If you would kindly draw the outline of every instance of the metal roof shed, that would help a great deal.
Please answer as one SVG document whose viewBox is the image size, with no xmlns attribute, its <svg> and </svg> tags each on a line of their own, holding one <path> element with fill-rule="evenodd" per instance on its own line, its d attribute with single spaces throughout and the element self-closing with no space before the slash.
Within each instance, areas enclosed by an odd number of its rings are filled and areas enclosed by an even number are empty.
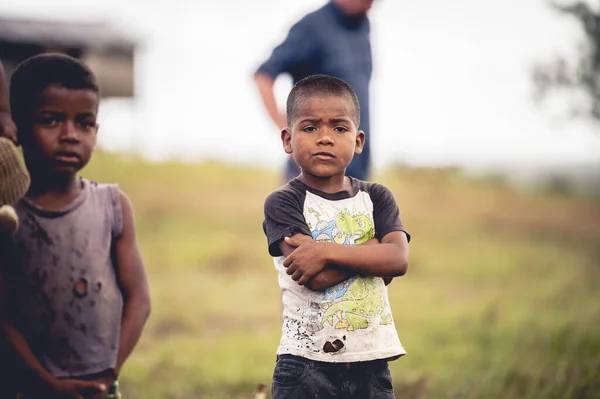
<svg viewBox="0 0 600 399">
<path fill-rule="evenodd" d="M 36 54 L 48 52 L 58 52 L 65 53 L 78 58 L 85 62 L 94 72 L 97 76 L 103 97 L 120 97 L 129 98 L 134 97 L 134 57 L 138 42 L 132 36 L 120 31 L 115 27 L 107 23 L 101 22 L 70 22 L 53 20 L 27 19 L 0 17 L 0 56 L 8 79 L 16 66 L 25 59 Z"/>
</svg>

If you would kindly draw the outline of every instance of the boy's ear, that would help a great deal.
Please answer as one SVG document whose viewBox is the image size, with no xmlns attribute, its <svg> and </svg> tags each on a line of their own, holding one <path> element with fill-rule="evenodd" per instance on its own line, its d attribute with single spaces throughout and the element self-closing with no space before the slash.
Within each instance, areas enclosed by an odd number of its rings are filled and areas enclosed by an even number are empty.
<svg viewBox="0 0 600 399">
<path fill-rule="evenodd" d="M 289 127 L 285 127 L 281 132 L 281 138 L 284 150 L 287 154 L 292 154 L 293 150 L 291 144 L 291 131 Z"/>
<path fill-rule="evenodd" d="M 98 124 L 96 124 L 96 133 L 94 139 L 94 144 L 93 148 L 95 149 L 97 144 L 97 138 L 100 127 L 100 125 Z"/>
<path fill-rule="evenodd" d="M 364 131 L 360 130 L 359 130 L 356 135 L 355 147 L 354 154 L 357 155 L 362 153 L 365 141 L 365 135 Z"/>
</svg>

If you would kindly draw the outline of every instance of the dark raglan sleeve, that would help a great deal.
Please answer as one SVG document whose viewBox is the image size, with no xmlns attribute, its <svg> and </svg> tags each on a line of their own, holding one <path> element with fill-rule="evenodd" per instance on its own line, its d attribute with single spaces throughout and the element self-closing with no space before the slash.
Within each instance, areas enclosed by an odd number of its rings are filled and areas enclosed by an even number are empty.
<svg viewBox="0 0 600 399">
<path fill-rule="evenodd" d="M 375 235 L 380 241 L 388 234 L 394 231 L 401 231 L 405 233 L 410 243 L 411 237 L 407 230 L 404 227 L 400 218 L 400 212 L 392 192 L 386 187 L 380 184 L 371 184 L 370 191 L 371 199 L 373 203 L 373 215 L 375 227 Z"/>
<path fill-rule="evenodd" d="M 266 198 L 264 206 L 264 213 L 263 230 L 267 238 L 269 254 L 274 257 L 282 256 L 279 244 L 285 238 L 300 233 L 312 236 L 303 214 L 303 196 L 295 190 L 283 188 L 272 193 Z"/>
</svg>

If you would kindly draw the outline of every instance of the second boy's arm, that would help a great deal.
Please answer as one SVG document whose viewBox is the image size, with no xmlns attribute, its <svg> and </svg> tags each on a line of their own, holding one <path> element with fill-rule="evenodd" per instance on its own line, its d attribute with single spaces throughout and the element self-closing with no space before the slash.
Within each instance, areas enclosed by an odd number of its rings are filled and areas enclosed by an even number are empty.
<svg viewBox="0 0 600 399">
<path fill-rule="evenodd" d="M 46 370 L 33 353 L 29 345 L 21 333 L 12 322 L 8 313 L 8 289 L 4 273 L 4 265 L 0 257 L 0 320 L 1 332 L 4 338 L 19 362 L 25 366 L 26 372 L 35 378 L 32 382 L 36 387 L 28 387 L 36 390 L 49 391 L 71 397 L 82 397 L 77 393 L 90 392 L 104 392 L 107 388 L 102 384 L 92 381 L 58 380 Z"/>
<path fill-rule="evenodd" d="M 329 264 L 339 265 L 349 269 L 356 274 L 388 278 L 405 275 L 408 265 L 408 242 L 407 235 L 401 231 L 393 231 L 382 237 L 381 244 L 374 246 L 359 245 L 353 246 L 334 243 L 317 243 L 311 240 L 299 240 L 295 237 L 285 239 L 286 243 L 295 248 L 286 258 L 283 264 L 287 269 L 287 273 L 300 284 L 305 284 L 325 268 Z"/>
<path fill-rule="evenodd" d="M 40 363 L 31 350 L 28 344 L 22 335 L 15 327 L 11 321 L 8 313 L 7 304 L 8 299 L 7 284 L 4 277 L 3 265 L 0 263 L 0 322 L 2 329 L 3 336 L 7 343 L 14 353 L 29 371 L 38 377 L 40 383 L 50 388 L 55 381 L 55 379 Z"/>
<path fill-rule="evenodd" d="M 146 272 L 136 238 L 135 231 L 133 207 L 129 198 L 121 191 L 121 200 L 123 219 L 123 228 L 122 233 L 116 242 L 116 261 L 118 277 L 124 300 L 117 365 L 115 371 L 117 376 L 128 355 L 130 355 L 138 341 L 150 313 L 150 295 Z"/>
</svg>

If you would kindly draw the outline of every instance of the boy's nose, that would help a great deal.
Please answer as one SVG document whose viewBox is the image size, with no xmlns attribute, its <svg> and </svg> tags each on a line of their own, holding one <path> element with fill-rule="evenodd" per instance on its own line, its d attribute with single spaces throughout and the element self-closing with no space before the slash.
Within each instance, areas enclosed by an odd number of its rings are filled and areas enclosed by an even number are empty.
<svg viewBox="0 0 600 399">
<path fill-rule="evenodd" d="M 79 139 L 78 138 L 78 133 L 73 123 L 66 121 L 63 125 L 61 131 L 61 139 L 66 140 L 70 140 L 70 141 Z"/>
<path fill-rule="evenodd" d="M 325 129 L 318 135 L 317 142 L 320 144 L 332 144 L 334 143 L 332 133 L 329 129 Z"/>
</svg>

